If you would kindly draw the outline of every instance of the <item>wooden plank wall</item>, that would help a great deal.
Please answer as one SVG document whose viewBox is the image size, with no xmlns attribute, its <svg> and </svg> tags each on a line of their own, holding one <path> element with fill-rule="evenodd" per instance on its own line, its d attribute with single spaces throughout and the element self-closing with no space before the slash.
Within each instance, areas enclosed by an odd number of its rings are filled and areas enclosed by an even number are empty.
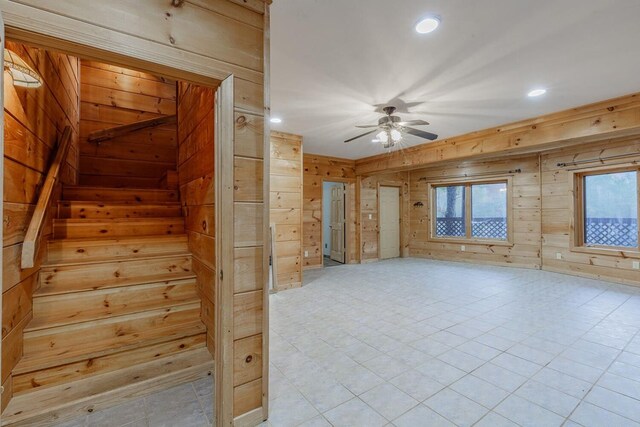
<svg viewBox="0 0 640 427">
<path fill-rule="evenodd" d="M 471 161 L 417 170 L 410 172 L 410 256 L 446 260 L 480 262 L 486 264 L 504 264 L 521 267 L 540 268 L 540 207 L 540 184 L 538 154 L 524 157 L 490 161 Z M 443 179 L 454 180 L 465 175 L 476 175 L 472 179 L 477 179 L 486 176 L 493 178 L 512 177 L 513 187 L 512 193 L 513 245 L 495 245 L 464 242 L 465 252 L 461 251 L 461 244 L 429 241 L 429 219 L 431 203 L 428 187 L 429 183 Z M 508 175 L 507 171 L 521 169 L 521 173 Z"/>
<path fill-rule="evenodd" d="M 87 142 L 87 137 L 91 132 L 116 126 L 176 113 L 176 86 L 175 81 L 145 73 L 103 63 L 81 60 L 81 78 L 80 165 L 80 181 L 81 185 L 144 187 L 157 187 L 160 179 L 166 170 L 176 170 L 176 124 L 153 127 L 137 131 L 96 144 Z"/>
<path fill-rule="evenodd" d="M 272 131 L 270 141 L 270 223 L 275 226 L 275 255 L 277 276 L 274 290 L 283 290 L 302 286 L 302 150 L 302 136 Z"/>
<path fill-rule="evenodd" d="M 379 194 L 379 185 L 385 185 L 396 186 L 400 187 L 401 201 L 401 248 L 400 253 L 402 257 L 409 256 L 409 176 L 407 172 L 396 172 L 365 177 L 361 177 L 360 198 L 360 229 L 361 259 L 363 263 L 374 261 L 379 259 L 379 204 L 378 200 Z"/>
<path fill-rule="evenodd" d="M 541 157 L 542 171 L 542 257 L 543 269 L 558 272 L 616 281 L 640 286 L 640 271 L 632 269 L 633 261 L 638 261 L 638 255 L 613 251 L 609 254 L 571 251 L 570 235 L 573 231 L 571 227 L 572 205 L 574 198 L 570 169 L 587 169 L 609 165 L 640 163 L 640 138 L 617 140 L 610 140 L 543 153 Z M 562 167 L 557 165 L 557 163 L 596 159 L 605 158 L 578 166 Z M 621 156 L 617 158 L 606 160 L 609 156 Z M 556 258 L 557 253 L 561 254 L 561 261 Z"/>
<path fill-rule="evenodd" d="M 215 327 L 215 309 L 214 303 L 216 299 L 215 278 L 216 264 L 215 243 L 215 197 L 214 174 L 214 122 L 215 90 L 209 87 L 205 87 L 179 81 L 177 107 L 178 152 L 177 167 L 179 188 L 190 252 L 192 253 L 192 267 L 197 276 L 197 283 L 201 301 L 201 318 L 207 329 L 207 346 L 214 357 Z"/>
<path fill-rule="evenodd" d="M 64 49 L 96 59 L 145 70 L 155 74 L 207 84 L 223 80 L 232 75 L 235 92 L 233 107 L 238 119 L 243 118 L 245 124 L 236 127 L 234 146 L 236 158 L 254 158 L 259 164 L 269 143 L 263 132 L 264 115 L 269 113 L 268 92 L 265 93 L 265 81 L 268 77 L 268 48 L 269 0 L 198 0 L 166 2 L 145 2 L 144 13 L 140 13 L 140 4 L 126 0 L 97 1 L 88 9 L 85 0 L 66 0 L 62 2 L 50 2 L 46 0 L 9 0 L 0 4 L 8 34 L 55 48 Z M 234 258 L 237 274 L 227 274 L 223 285 L 226 289 L 232 287 L 234 295 L 215 309 L 232 319 L 228 334 L 216 336 L 216 340 L 230 357 L 216 371 L 216 384 L 221 384 L 216 393 L 216 409 L 217 425 L 257 425 L 267 416 L 267 380 L 268 354 L 259 349 L 259 356 L 248 358 L 246 348 L 257 349 L 255 345 L 242 347 L 248 337 L 253 344 L 260 340 L 266 347 L 268 326 L 263 314 L 267 309 L 262 271 L 264 267 L 265 217 L 268 213 L 264 198 L 252 196 L 244 189 L 234 195 Z M 263 165 L 256 168 L 253 183 L 257 188 L 265 184 L 265 170 Z M 250 177 L 236 175 L 236 179 L 248 181 Z M 238 360 L 235 370 L 230 360 Z"/>
<path fill-rule="evenodd" d="M 352 263 L 359 261 L 359 252 L 356 243 L 357 215 L 355 211 L 355 161 L 351 160 L 310 154 L 303 154 L 303 256 L 306 251 L 309 255 L 304 258 L 304 268 L 320 268 L 323 264 L 322 237 L 322 189 L 324 180 L 346 182 L 349 188 L 347 189 L 349 196 L 347 202 L 349 213 L 350 223 L 346 225 L 350 231 L 347 236 L 348 245 L 347 262 Z"/>
<path fill-rule="evenodd" d="M 75 184 L 77 180 L 79 117 L 79 62 L 77 58 L 26 46 L 8 41 L 5 46 L 14 51 L 43 77 L 43 85 L 36 89 L 15 87 L 7 73 L 4 80 L 4 110 L 5 130 L 3 239 L 2 312 L 2 383 L 5 388 L 2 398 L 3 410 L 11 396 L 11 371 L 22 355 L 22 332 L 31 317 L 32 297 L 44 251 L 40 251 L 35 267 L 27 270 L 20 270 L 20 258 L 24 237 L 44 179 L 55 153 L 56 144 L 65 126 L 70 125 L 73 130 L 72 143 L 62 175 L 62 183 Z M 43 233 L 42 242 L 46 241 L 52 233 L 50 224 Z M 46 244 L 40 244 L 40 249 L 45 248 Z M 47 223 L 51 224 L 49 212 Z M 59 188 L 56 192 L 58 198 L 60 193 Z"/>
</svg>

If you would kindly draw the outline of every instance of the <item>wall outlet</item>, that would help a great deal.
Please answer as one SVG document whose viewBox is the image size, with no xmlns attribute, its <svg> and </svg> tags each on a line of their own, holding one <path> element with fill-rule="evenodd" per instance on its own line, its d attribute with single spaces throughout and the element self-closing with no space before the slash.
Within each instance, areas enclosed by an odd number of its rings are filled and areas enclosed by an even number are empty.
<svg viewBox="0 0 640 427">
<path fill-rule="evenodd" d="M 463 245 L 462 246 L 461 244 L 460 249 L 463 253 L 466 249 L 467 248 Z"/>
<path fill-rule="evenodd" d="M 558 252 L 556 254 L 556 259 L 558 260 L 562 260 L 562 253 Z"/>
<path fill-rule="evenodd" d="M 371 220 L 372 220 L 372 214 L 368 214 L 368 219 Z"/>
<path fill-rule="evenodd" d="M 635 269 L 640 269 L 640 261 L 633 261 L 632 264 L 632 268 Z"/>
<path fill-rule="evenodd" d="M 308 256 L 308 251 L 304 251 L 304 257 L 307 258 L 308 258 L 309 254 Z"/>
</svg>

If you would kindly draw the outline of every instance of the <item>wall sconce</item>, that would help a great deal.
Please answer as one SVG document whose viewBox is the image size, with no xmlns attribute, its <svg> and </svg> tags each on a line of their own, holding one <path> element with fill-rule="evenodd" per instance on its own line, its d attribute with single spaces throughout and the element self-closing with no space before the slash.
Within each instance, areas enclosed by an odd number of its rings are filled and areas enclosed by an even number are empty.
<svg viewBox="0 0 640 427">
<path fill-rule="evenodd" d="M 4 68 L 11 75 L 14 86 L 30 88 L 39 88 L 42 84 L 42 77 L 34 70 L 21 58 L 14 52 L 8 49 L 4 49 Z"/>
</svg>

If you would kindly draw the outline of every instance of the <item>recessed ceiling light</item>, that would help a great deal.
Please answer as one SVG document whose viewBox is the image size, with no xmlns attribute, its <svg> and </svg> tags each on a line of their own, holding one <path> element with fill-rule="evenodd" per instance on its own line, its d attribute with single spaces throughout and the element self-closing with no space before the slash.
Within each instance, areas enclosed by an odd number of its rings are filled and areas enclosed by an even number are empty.
<svg viewBox="0 0 640 427">
<path fill-rule="evenodd" d="M 282 121 L 282 119 L 275 117 L 274 117 L 270 119 L 270 122 L 273 123 L 281 123 Z"/>
<path fill-rule="evenodd" d="M 374 138 L 376 139 L 372 139 L 371 142 L 373 143 L 377 143 L 381 142 L 380 139 Z"/>
<path fill-rule="evenodd" d="M 428 16 L 419 21 L 416 25 L 415 28 L 416 31 L 421 34 L 425 34 L 430 33 L 437 29 L 441 22 L 439 17 L 435 16 Z"/>
<path fill-rule="evenodd" d="M 528 93 L 528 97 L 537 97 L 545 94 L 546 93 L 546 89 L 538 88 L 540 89 L 536 89 L 532 90 Z"/>
</svg>

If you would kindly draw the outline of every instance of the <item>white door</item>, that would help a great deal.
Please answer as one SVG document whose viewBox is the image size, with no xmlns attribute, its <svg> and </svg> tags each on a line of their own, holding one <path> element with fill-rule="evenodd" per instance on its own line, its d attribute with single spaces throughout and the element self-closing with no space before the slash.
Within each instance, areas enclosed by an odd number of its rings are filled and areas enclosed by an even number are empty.
<svg viewBox="0 0 640 427">
<path fill-rule="evenodd" d="M 381 186 L 379 191 L 380 203 L 380 253 L 379 255 L 381 259 L 395 258 L 400 256 L 400 191 L 399 187 L 391 187 Z"/>
<path fill-rule="evenodd" d="M 345 263 L 345 211 L 344 204 L 345 194 L 344 185 L 342 185 L 331 187 L 331 208 L 330 212 L 331 236 L 330 247 L 331 249 L 330 258 L 341 263 Z"/>
</svg>

